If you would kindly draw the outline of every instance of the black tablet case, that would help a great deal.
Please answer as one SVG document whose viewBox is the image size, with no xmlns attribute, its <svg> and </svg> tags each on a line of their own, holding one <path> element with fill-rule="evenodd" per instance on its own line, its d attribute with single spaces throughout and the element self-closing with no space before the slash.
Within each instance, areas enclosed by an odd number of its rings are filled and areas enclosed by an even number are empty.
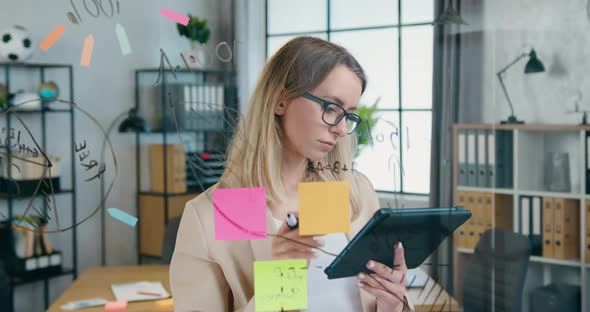
<svg viewBox="0 0 590 312">
<path fill-rule="evenodd" d="M 377 211 L 372 218 L 350 242 L 334 261 L 324 271 L 329 279 L 333 279 L 353 276 L 361 272 L 374 273 L 365 267 L 368 260 L 375 260 L 390 266 L 394 263 L 394 251 L 393 246 L 399 241 L 403 243 L 406 264 L 409 269 L 415 268 L 422 264 L 427 257 L 435 250 L 446 237 L 471 217 L 471 212 L 461 207 L 453 207 L 451 208 L 408 208 L 402 209 L 382 208 Z"/>
</svg>

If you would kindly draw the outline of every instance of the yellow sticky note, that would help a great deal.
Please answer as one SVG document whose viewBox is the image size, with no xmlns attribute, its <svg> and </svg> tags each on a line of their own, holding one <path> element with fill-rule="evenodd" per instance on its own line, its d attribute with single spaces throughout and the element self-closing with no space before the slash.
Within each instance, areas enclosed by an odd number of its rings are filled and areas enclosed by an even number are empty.
<svg viewBox="0 0 590 312">
<path fill-rule="evenodd" d="M 273 311 L 292 310 L 307 309 L 308 302 L 307 297 L 307 262 L 304 258 L 294 260 L 255 261 L 254 266 L 255 301 L 256 311 Z"/>
<path fill-rule="evenodd" d="M 299 197 L 299 230 L 301 235 L 317 235 L 342 232 L 346 233 L 350 231 L 350 215 L 349 184 L 347 181 L 333 181 L 329 182 L 315 182 L 301 183 L 298 185 Z"/>
</svg>

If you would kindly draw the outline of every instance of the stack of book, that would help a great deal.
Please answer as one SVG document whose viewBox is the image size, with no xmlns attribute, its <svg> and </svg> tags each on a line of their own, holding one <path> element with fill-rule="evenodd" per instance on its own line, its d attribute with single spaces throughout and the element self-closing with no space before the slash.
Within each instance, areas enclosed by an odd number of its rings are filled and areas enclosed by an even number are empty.
<svg viewBox="0 0 590 312">
<path fill-rule="evenodd" d="M 62 253 L 54 250 L 47 234 L 47 224 L 35 217 L 29 216 L 21 216 L 15 215 L 13 219 L 0 222 L 0 258 L 4 264 L 8 273 L 12 275 L 24 275 L 46 273 L 61 270 L 62 262 Z"/>
</svg>

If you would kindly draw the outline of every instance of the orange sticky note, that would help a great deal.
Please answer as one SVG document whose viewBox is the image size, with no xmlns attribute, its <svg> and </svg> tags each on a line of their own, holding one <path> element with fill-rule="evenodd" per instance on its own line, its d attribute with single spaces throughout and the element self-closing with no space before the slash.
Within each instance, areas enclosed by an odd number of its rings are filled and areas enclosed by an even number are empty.
<svg viewBox="0 0 590 312">
<path fill-rule="evenodd" d="M 315 182 L 301 183 L 298 185 L 299 199 L 299 231 L 301 235 L 318 235 L 343 232 L 346 233 L 350 231 L 350 215 L 349 184 L 347 181 L 333 181 L 329 182 Z"/>
<path fill-rule="evenodd" d="M 86 38 L 85 40 L 83 49 L 81 57 L 80 64 L 82 66 L 89 66 L 91 61 L 93 50 L 94 42 L 94 38 L 92 34 L 89 34 Z"/>
<path fill-rule="evenodd" d="M 63 34 L 65 30 L 65 26 L 64 25 L 60 25 L 56 27 L 51 31 L 51 32 L 40 44 L 40 48 L 45 51 L 47 51 Z"/>
</svg>

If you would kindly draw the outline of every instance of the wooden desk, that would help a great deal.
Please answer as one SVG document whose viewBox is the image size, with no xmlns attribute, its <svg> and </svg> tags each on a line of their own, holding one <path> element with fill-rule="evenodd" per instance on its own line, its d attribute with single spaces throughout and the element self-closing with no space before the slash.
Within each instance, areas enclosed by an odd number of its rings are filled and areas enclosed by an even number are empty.
<svg viewBox="0 0 590 312">
<path fill-rule="evenodd" d="M 433 312 L 431 311 L 440 312 L 457 312 L 461 311 L 459 305 L 455 299 L 451 296 L 439 285 L 433 280 L 429 279 L 424 288 L 411 288 L 407 290 L 407 295 L 414 305 L 416 312 Z"/>
<path fill-rule="evenodd" d="M 114 298 L 110 288 L 111 284 L 126 283 L 141 281 L 161 281 L 166 290 L 170 293 L 169 273 L 169 265 L 146 265 L 144 266 L 129 266 L 95 267 L 91 268 L 81 274 L 74 282 L 49 308 L 48 312 L 52 312 L 65 311 L 59 308 L 68 302 L 98 297 L 101 297 L 109 301 L 114 300 Z M 142 311 L 173 311 L 173 303 L 172 298 L 154 301 L 129 302 L 127 312 Z M 85 308 L 79 311 L 88 312 L 96 312 L 103 311 L 103 305 L 91 308 Z"/>
</svg>

